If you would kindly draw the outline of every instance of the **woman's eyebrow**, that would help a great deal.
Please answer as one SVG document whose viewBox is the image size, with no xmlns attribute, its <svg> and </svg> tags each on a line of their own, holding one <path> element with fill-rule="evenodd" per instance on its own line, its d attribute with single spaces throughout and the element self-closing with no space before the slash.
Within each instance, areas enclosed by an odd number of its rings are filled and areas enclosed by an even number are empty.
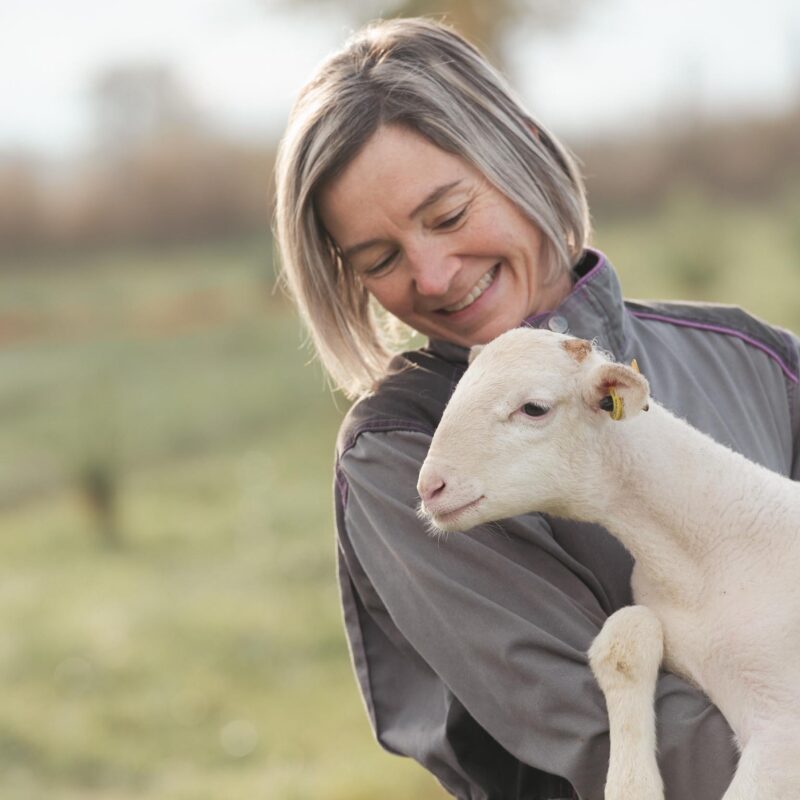
<svg viewBox="0 0 800 800">
<path fill-rule="evenodd" d="M 386 240 L 378 238 L 356 244 L 342 252 L 342 257 L 345 261 L 349 261 L 353 256 L 362 251 L 368 249 L 377 245 L 384 244 Z"/>
<path fill-rule="evenodd" d="M 436 188 L 410 213 L 409 218 L 411 220 L 424 210 L 439 200 L 454 188 L 460 184 L 463 180 L 459 179 L 458 180 L 442 185 Z"/>
<path fill-rule="evenodd" d="M 449 183 L 440 185 L 434 189 L 426 197 L 409 215 L 409 219 L 411 220 L 427 208 L 435 203 L 460 184 L 462 183 L 462 178 Z M 386 241 L 380 238 L 376 238 L 356 244 L 343 251 L 342 255 L 345 260 L 350 260 L 353 256 L 362 251 L 383 243 Z"/>
</svg>

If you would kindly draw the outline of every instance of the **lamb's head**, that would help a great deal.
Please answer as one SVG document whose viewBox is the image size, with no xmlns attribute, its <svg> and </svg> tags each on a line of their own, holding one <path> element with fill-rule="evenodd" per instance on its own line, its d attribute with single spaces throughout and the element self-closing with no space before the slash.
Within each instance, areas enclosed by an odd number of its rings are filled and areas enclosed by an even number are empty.
<svg viewBox="0 0 800 800">
<path fill-rule="evenodd" d="M 511 330 L 480 349 L 459 383 L 438 426 L 419 476 L 418 491 L 423 502 L 421 510 L 440 530 L 464 530 L 480 523 L 533 511 L 565 515 L 565 500 L 588 490 L 591 484 L 605 484 L 607 469 L 606 450 L 618 420 L 631 418 L 648 407 L 649 384 L 636 369 L 610 361 L 589 342 L 546 331 L 525 328 Z"/>
</svg>

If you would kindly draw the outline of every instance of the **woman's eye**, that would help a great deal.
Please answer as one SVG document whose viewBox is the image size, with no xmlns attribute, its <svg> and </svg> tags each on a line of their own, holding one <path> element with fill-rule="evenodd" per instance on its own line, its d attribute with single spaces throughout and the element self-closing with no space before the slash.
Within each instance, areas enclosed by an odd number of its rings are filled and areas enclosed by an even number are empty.
<svg viewBox="0 0 800 800">
<path fill-rule="evenodd" d="M 374 276 L 382 272 L 389 267 L 396 257 L 396 253 L 392 253 L 377 264 L 370 268 L 363 273 L 370 276 Z"/>
<path fill-rule="evenodd" d="M 549 410 L 549 408 L 535 403 L 529 402 L 522 406 L 521 410 L 526 415 L 532 417 L 540 417 L 545 415 Z"/>
<path fill-rule="evenodd" d="M 466 206 L 456 214 L 434 225 L 436 229 L 445 229 L 453 227 L 461 221 L 467 210 Z"/>
</svg>

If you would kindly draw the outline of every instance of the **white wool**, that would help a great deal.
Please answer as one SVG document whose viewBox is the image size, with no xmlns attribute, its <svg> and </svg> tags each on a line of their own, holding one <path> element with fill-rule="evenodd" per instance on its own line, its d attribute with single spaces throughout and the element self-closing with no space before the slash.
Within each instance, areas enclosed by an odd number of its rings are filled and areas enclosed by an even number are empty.
<svg viewBox="0 0 800 800">
<path fill-rule="evenodd" d="M 629 367 L 611 362 L 587 343 L 546 331 L 517 328 L 482 348 L 455 390 L 434 437 L 418 483 L 424 511 L 438 530 L 463 530 L 483 522 L 534 511 L 599 523 L 617 537 L 635 557 L 632 585 L 636 605 L 612 615 L 590 649 L 589 660 L 608 704 L 612 746 L 605 800 L 660 800 L 664 793 L 656 765 L 653 697 L 659 662 L 680 675 L 702 688 L 729 721 L 742 753 L 737 773 L 723 800 L 800 799 L 800 485 L 751 462 L 690 426 L 649 398 L 648 382 Z M 624 401 L 624 417 L 617 422 L 603 406 L 612 389 Z"/>
</svg>

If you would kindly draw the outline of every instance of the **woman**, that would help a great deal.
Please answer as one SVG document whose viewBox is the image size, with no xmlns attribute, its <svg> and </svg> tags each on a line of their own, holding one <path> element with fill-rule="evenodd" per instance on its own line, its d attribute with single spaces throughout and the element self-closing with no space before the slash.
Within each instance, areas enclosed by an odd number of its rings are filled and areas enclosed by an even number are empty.
<svg viewBox="0 0 800 800">
<path fill-rule="evenodd" d="M 608 726 L 604 703 L 587 664 L 585 652 L 607 616 L 630 601 L 630 558 L 618 543 L 599 528 L 531 514 L 436 541 L 417 517 L 416 477 L 446 400 L 465 367 L 468 348 L 523 323 L 594 339 L 620 361 L 636 357 L 658 400 L 706 432 L 776 471 L 800 477 L 799 341 L 733 308 L 674 304 L 636 304 L 623 301 L 616 275 L 604 255 L 587 248 L 589 228 L 583 185 L 568 152 L 520 106 L 505 83 L 470 45 L 444 26 L 421 20 L 396 20 L 366 28 L 320 68 L 297 102 L 278 157 L 277 230 L 287 281 L 327 369 L 338 386 L 359 399 L 343 423 L 337 449 L 336 496 L 340 585 L 354 665 L 375 733 L 385 749 L 418 759 L 458 798 L 601 798 L 608 763 Z M 698 690 L 663 672 L 657 690 L 659 753 L 668 798 L 718 799 L 731 779 L 737 755 L 725 720 Z M 398 321 L 429 337 L 428 347 L 390 359 L 392 331 Z"/>
</svg>

